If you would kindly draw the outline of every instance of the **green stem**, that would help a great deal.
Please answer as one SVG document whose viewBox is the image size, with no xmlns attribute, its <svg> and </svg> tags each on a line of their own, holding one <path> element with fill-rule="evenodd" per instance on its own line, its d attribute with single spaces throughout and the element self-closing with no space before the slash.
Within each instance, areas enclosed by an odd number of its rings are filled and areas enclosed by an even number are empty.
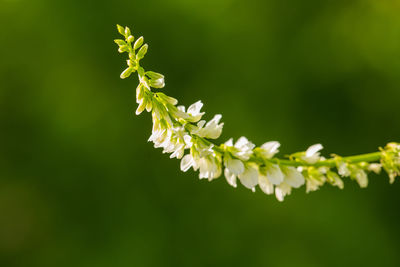
<svg viewBox="0 0 400 267">
<path fill-rule="evenodd" d="M 270 160 L 270 162 L 277 164 L 288 166 L 292 166 L 296 167 L 301 166 L 311 166 L 320 167 L 324 166 L 331 167 L 335 167 L 336 165 L 336 160 L 333 158 L 317 162 L 317 163 L 312 164 L 305 162 L 295 161 L 283 159 L 277 159 L 275 158 Z M 375 162 L 380 160 L 381 158 L 381 152 L 372 152 L 374 153 L 370 153 L 352 156 L 344 157 L 340 158 L 344 161 L 350 163 L 371 162 Z"/>
</svg>

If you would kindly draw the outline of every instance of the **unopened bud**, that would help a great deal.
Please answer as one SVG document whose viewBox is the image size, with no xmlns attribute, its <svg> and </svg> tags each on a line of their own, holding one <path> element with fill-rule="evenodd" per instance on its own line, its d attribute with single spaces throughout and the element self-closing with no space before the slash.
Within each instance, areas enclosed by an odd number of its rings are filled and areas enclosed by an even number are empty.
<svg viewBox="0 0 400 267">
<path fill-rule="evenodd" d="M 146 44 L 142 46 L 139 51 L 137 55 L 137 59 L 139 59 L 139 60 L 143 58 L 147 52 L 148 48 L 148 45 Z"/>
<path fill-rule="evenodd" d="M 134 50 L 138 49 L 143 43 L 144 40 L 143 37 L 139 37 L 141 38 L 138 38 L 134 44 Z"/>
<path fill-rule="evenodd" d="M 124 79 L 130 76 L 133 70 L 130 66 L 129 68 L 126 69 L 121 73 L 120 78 L 123 79 Z"/>
<path fill-rule="evenodd" d="M 118 31 L 121 35 L 125 35 L 125 31 L 124 27 L 121 26 L 117 24 L 117 27 Z"/>
<path fill-rule="evenodd" d="M 131 43 L 134 41 L 134 36 L 130 35 L 127 39 L 128 42 Z"/>
<path fill-rule="evenodd" d="M 131 31 L 130 31 L 129 27 L 125 27 L 124 35 L 127 37 L 131 35 Z"/>
</svg>

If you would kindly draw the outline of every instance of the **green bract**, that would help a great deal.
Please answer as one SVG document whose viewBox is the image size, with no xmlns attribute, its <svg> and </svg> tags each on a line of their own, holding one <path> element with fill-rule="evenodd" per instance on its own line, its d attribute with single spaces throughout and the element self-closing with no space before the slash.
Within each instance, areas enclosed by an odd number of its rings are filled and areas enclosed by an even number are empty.
<svg viewBox="0 0 400 267">
<path fill-rule="evenodd" d="M 306 151 L 297 152 L 284 159 L 275 157 L 281 144 L 276 141 L 266 142 L 258 148 L 244 136 L 240 138 L 234 143 L 232 138 L 223 144 L 218 145 L 209 140 L 218 138 L 222 132 L 223 125 L 220 121 L 222 116 L 218 114 L 208 122 L 201 119 L 204 114 L 201 110 L 203 103 L 198 101 L 191 105 L 187 109 L 183 106 L 177 106 L 178 100 L 160 92 L 154 93 L 151 88 L 163 88 L 165 84 L 164 75 L 151 71 L 147 71 L 140 65 L 140 61 L 147 53 L 148 45 L 143 43 L 143 37 L 138 38 L 132 46 L 134 39 L 129 28 L 117 25 L 118 31 L 125 38 L 115 40 L 120 53 L 128 52 L 127 68 L 121 73 L 122 80 L 137 71 L 139 80 L 139 84 L 136 90 L 136 100 L 138 104 L 137 115 L 145 110 L 152 113 L 153 127 L 150 139 L 156 148 L 163 148 L 163 153 L 171 153 L 170 157 L 181 159 L 181 170 L 186 171 L 191 168 L 199 172 L 200 179 L 204 178 L 210 180 L 220 177 L 223 173 L 228 183 L 234 187 L 237 187 L 237 179 L 246 187 L 254 191 L 258 185 L 265 194 L 274 194 L 279 201 L 283 201 L 284 197 L 292 192 L 292 188 L 298 188 L 306 184 L 306 192 L 314 191 L 328 183 L 343 190 L 344 184 L 342 178 L 349 178 L 356 181 L 360 187 L 366 187 L 368 183 L 368 173 L 372 172 L 379 173 L 382 168 L 389 174 L 391 184 L 400 173 L 400 143 L 390 143 L 377 152 L 347 157 L 342 157 L 335 155 L 330 158 L 321 157 L 322 144 L 311 145 Z"/>
</svg>

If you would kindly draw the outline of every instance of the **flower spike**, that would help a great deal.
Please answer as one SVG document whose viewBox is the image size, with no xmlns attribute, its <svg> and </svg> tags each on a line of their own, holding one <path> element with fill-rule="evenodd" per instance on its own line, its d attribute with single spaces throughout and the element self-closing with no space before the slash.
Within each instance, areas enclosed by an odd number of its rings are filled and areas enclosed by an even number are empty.
<svg viewBox="0 0 400 267">
<path fill-rule="evenodd" d="M 368 185 L 368 172 L 380 173 L 382 169 L 388 173 L 391 184 L 400 174 L 400 144 L 391 142 L 377 152 L 347 157 L 342 157 L 335 155 L 330 158 L 323 157 L 320 152 L 324 147 L 320 144 L 312 145 L 306 151 L 296 152 L 287 159 L 281 159 L 274 156 L 279 152 L 280 143 L 276 141 L 266 142 L 258 148 L 245 137 L 241 137 L 234 143 L 232 138 L 220 146 L 211 141 L 220 137 L 223 128 L 222 115 L 217 114 L 208 122 L 201 120 L 204 114 L 201 110 L 203 106 L 202 101 L 197 101 L 186 109 L 184 106 L 177 106 L 178 100 L 163 93 L 152 91 L 165 87 L 165 80 L 162 74 L 151 71 L 145 71 L 140 63 L 148 50 L 148 45 L 144 43 L 143 37 L 139 37 L 136 41 L 129 28 L 117 25 L 118 31 L 124 38 L 115 40 L 120 53 L 128 53 L 127 67 L 121 74 L 122 79 L 130 77 L 132 73 L 138 72 L 139 85 L 136 90 L 137 116 L 145 110 L 152 113 L 153 125 L 152 133 L 149 139 L 156 148 L 163 147 L 163 153 L 171 153 L 170 157 L 180 159 L 180 169 L 185 172 L 192 168 L 200 173 L 198 178 L 212 180 L 218 178 L 223 172 L 228 184 L 237 188 L 237 178 L 244 187 L 255 191 L 257 184 L 266 195 L 274 194 L 279 201 L 283 201 L 286 195 L 290 194 L 293 188 L 299 188 L 305 184 L 307 193 L 317 190 L 327 182 L 343 190 L 344 184 L 342 178 L 349 178 L 356 181 L 362 189 Z"/>
</svg>

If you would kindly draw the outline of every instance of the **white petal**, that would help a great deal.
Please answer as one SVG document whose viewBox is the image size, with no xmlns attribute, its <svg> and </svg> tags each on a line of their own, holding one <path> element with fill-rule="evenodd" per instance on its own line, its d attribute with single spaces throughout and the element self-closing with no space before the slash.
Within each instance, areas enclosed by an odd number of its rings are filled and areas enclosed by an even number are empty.
<svg viewBox="0 0 400 267">
<path fill-rule="evenodd" d="M 185 107 L 182 105 L 178 106 L 177 105 L 177 109 L 182 112 L 185 112 Z"/>
<path fill-rule="evenodd" d="M 261 147 L 265 152 L 265 156 L 268 158 L 272 158 L 275 154 L 279 152 L 278 149 L 280 147 L 280 143 L 276 141 L 269 141 L 271 142 L 264 143 Z"/>
<path fill-rule="evenodd" d="M 273 193 L 274 191 L 274 187 L 272 183 L 268 180 L 267 176 L 261 175 L 259 175 L 258 179 L 259 185 L 261 189 L 264 193 L 269 195 Z"/>
<path fill-rule="evenodd" d="M 246 167 L 244 172 L 239 175 L 238 174 L 239 179 L 244 186 L 250 189 L 253 189 L 258 183 L 258 170 L 250 166 L 249 166 L 247 167 Z"/>
<path fill-rule="evenodd" d="M 295 169 L 297 168 L 292 167 L 288 167 L 284 169 L 284 174 L 286 175 L 284 179 L 284 182 L 291 186 L 295 188 L 297 188 L 301 186 L 305 183 L 305 180 L 302 174 Z"/>
<path fill-rule="evenodd" d="M 284 183 L 283 183 L 278 186 L 276 186 L 275 190 L 275 194 L 277 199 L 282 202 L 283 201 L 285 196 L 290 194 L 291 192 L 291 188 L 288 184 Z"/>
<path fill-rule="evenodd" d="M 191 155 L 189 154 L 188 154 L 184 156 L 181 161 L 180 166 L 180 167 L 183 172 L 186 172 L 191 166 L 192 168 L 193 163 L 193 159 Z"/>
<path fill-rule="evenodd" d="M 200 101 L 197 101 L 197 102 L 188 107 L 187 113 L 188 113 L 194 116 L 198 114 L 198 112 L 199 114 L 201 109 L 203 105 L 204 104 Z"/>
<path fill-rule="evenodd" d="M 277 185 L 283 182 L 284 178 L 284 175 L 281 170 L 279 166 L 275 164 L 271 165 L 266 168 L 266 176 L 271 183 L 275 185 Z"/>
<path fill-rule="evenodd" d="M 236 188 L 237 187 L 236 176 L 230 172 L 227 168 L 225 168 L 224 173 L 226 179 L 228 183 L 232 186 Z"/>
<path fill-rule="evenodd" d="M 226 168 L 228 168 L 230 172 L 234 174 L 234 175 L 238 175 L 244 172 L 244 165 L 242 161 L 237 159 L 233 159 L 229 157 L 228 157 L 226 158 L 225 159 L 225 164 Z"/>
<path fill-rule="evenodd" d="M 205 126 L 206 121 L 204 120 L 200 120 L 202 121 L 199 121 L 197 125 L 199 128 L 203 128 L 204 124 Z"/>
<path fill-rule="evenodd" d="M 355 177 L 358 183 L 361 188 L 364 188 L 368 186 L 368 180 L 367 173 L 363 170 L 359 170 L 358 172 L 357 170 L 356 176 L 357 177 Z"/>
<path fill-rule="evenodd" d="M 323 149 L 323 146 L 320 144 L 316 144 L 311 146 L 307 149 L 306 153 L 306 157 L 311 157 L 319 151 Z"/>
<path fill-rule="evenodd" d="M 231 137 L 229 140 L 225 142 L 225 145 L 228 146 L 233 146 L 233 140 Z"/>
<path fill-rule="evenodd" d="M 235 144 L 235 147 L 239 148 L 248 144 L 249 142 L 247 138 L 243 136 L 239 138 Z"/>
</svg>

